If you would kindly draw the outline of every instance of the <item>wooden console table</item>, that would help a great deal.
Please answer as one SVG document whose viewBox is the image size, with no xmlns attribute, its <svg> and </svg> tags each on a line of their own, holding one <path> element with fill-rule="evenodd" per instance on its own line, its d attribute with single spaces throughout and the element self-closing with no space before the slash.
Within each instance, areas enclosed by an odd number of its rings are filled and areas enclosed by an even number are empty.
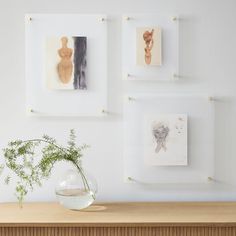
<svg viewBox="0 0 236 236">
<path fill-rule="evenodd" d="M 57 203 L 28 203 L 24 204 L 23 209 L 20 209 L 17 203 L 4 203 L 0 204 L 0 236 L 79 236 L 83 235 L 88 236 L 145 236 L 221 236 L 225 235 L 229 236 L 233 235 L 236 236 L 236 203 L 230 202 L 215 202 L 195 203 L 108 203 L 94 205 L 82 211 L 73 211 L 65 209 Z"/>
</svg>

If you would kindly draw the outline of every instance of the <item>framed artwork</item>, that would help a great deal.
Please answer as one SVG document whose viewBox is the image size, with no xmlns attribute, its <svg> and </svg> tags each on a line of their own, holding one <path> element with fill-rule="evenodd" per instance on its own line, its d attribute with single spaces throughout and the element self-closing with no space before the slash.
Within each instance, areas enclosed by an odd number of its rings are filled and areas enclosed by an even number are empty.
<svg viewBox="0 0 236 236">
<path fill-rule="evenodd" d="M 145 151 L 144 156 L 146 164 L 152 166 L 170 166 L 187 165 L 187 114 L 157 114 L 155 115 L 147 115 L 145 118 L 145 127 L 144 131 L 145 135 Z"/>
<path fill-rule="evenodd" d="M 46 73 L 46 77 L 47 87 L 50 89 L 76 89 L 87 90 L 87 81 L 86 74 L 87 62 L 86 58 L 87 52 L 87 38 L 75 36 L 71 37 L 65 36 L 55 37 L 46 38 L 45 53 Z"/>
<path fill-rule="evenodd" d="M 132 80 L 136 81 L 138 80 L 169 81 L 177 80 L 180 76 L 179 67 L 179 21 L 177 16 L 144 14 L 127 14 L 123 16 L 122 27 L 122 74 L 124 80 Z"/>
<path fill-rule="evenodd" d="M 27 113 L 31 115 L 38 116 L 104 116 L 107 112 L 107 16 L 95 14 L 94 15 L 72 14 L 27 14 L 25 17 L 25 32 L 26 64 L 26 87 Z"/>
<path fill-rule="evenodd" d="M 149 66 L 147 65 L 159 66 L 162 64 L 161 49 L 162 49 L 161 38 L 161 28 L 159 27 L 153 27 L 149 28 L 141 27 L 136 29 L 136 61 L 137 65 L 142 66 Z"/>
<path fill-rule="evenodd" d="M 124 178 L 127 183 L 130 178 L 140 182 L 153 184 L 160 183 L 208 183 L 208 177 L 214 176 L 215 171 L 214 148 L 214 101 L 209 99 L 207 94 L 158 94 L 135 94 L 129 94 L 124 100 Z"/>
</svg>

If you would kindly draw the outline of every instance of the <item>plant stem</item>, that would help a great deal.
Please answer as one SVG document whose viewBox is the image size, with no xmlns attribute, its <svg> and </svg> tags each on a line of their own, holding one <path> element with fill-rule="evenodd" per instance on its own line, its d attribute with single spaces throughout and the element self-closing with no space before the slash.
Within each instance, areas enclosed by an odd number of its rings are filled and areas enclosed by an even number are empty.
<svg viewBox="0 0 236 236">
<path fill-rule="evenodd" d="M 44 139 L 28 139 L 30 140 L 26 140 L 22 141 L 22 143 L 31 142 L 43 142 L 53 145 L 66 154 L 69 154 L 64 150 L 66 149 L 64 149 L 52 142 L 48 141 Z"/>
<path fill-rule="evenodd" d="M 82 169 L 78 164 L 73 161 L 72 160 L 73 163 L 77 168 L 81 175 L 82 179 L 82 180 L 85 188 L 85 190 L 87 185 L 88 191 L 92 192 L 91 191 L 89 185 L 85 176 Z M 95 201 L 95 196 L 93 192 L 92 196 Z"/>
</svg>

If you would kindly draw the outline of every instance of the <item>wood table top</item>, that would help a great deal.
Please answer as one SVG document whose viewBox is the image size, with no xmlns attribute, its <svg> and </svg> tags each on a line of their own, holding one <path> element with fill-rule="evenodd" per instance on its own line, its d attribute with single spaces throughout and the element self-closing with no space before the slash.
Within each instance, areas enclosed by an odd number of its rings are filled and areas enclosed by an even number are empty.
<svg viewBox="0 0 236 236">
<path fill-rule="evenodd" d="M 0 203 L 0 227 L 9 226 L 13 227 L 26 226 L 57 226 L 59 225 L 64 227 L 71 226 L 79 226 L 77 227 L 87 226 L 91 227 L 119 225 L 124 226 L 135 226 L 139 225 L 152 226 L 179 225 L 232 225 L 236 226 L 236 202 L 163 202 L 141 203 L 131 202 L 127 203 L 123 202 L 115 203 L 97 203 L 81 211 L 77 211 L 66 209 L 57 203 L 49 202 L 50 203 L 43 202 L 39 203 L 24 203 L 22 208 L 19 207 L 18 203 Z"/>
</svg>

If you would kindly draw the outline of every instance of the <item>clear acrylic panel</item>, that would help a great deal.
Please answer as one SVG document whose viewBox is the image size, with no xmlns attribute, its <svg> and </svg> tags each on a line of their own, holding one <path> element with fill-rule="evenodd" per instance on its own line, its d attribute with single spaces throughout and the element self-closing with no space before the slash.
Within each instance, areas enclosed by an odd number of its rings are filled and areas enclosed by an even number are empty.
<svg viewBox="0 0 236 236">
<path fill-rule="evenodd" d="M 107 107 L 107 19 L 106 15 L 90 15 L 68 14 L 29 14 L 25 16 L 25 21 L 26 75 L 26 88 L 27 110 L 31 115 L 60 116 L 96 116 L 103 115 Z M 71 90 L 69 86 L 64 89 L 49 89 L 45 81 L 45 62 L 47 61 L 46 54 L 46 43 L 49 38 L 62 37 L 65 36 L 87 38 L 87 53 L 86 57 L 87 63 L 86 75 L 87 83 L 87 90 Z M 56 46 L 51 43 L 51 47 Z"/>
<path fill-rule="evenodd" d="M 179 79 L 179 20 L 177 16 L 166 15 L 140 14 L 127 14 L 123 16 L 122 27 L 122 58 L 123 80 L 144 80 L 167 81 L 174 81 Z M 157 40 L 153 39 L 154 43 L 152 50 L 152 57 L 156 56 L 154 52 L 155 47 L 160 47 L 159 50 L 161 50 L 159 62 L 154 63 L 154 65 L 151 64 L 147 65 L 139 65 L 137 58 L 137 54 L 144 52 L 144 46 L 139 42 L 138 37 L 142 41 L 144 36 L 139 35 L 138 31 L 146 28 L 150 31 L 150 30 L 154 29 L 154 36 L 156 30 L 161 34 Z M 140 43 L 141 49 L 140 49 L 139 45 Z"/>
<path fill-rule="evenodd" d="M 125 181 L 130 178 L 149 183 L 206 183 L 210 178 L 214 178 L 214 100 L 206 95 L 179 95 L 175 94 L 157 95 L 144 95 L 134 94 L 126 97 L 124 104 L 124 151 Z M 147 127 L 145 123 L 146 116 L 151 114 L 159 116 L 163 114 L 167 115 L 180 114 L 184 114 L 188 117 L 187 126 L 187 162 L 180 165 L 161 166 L 153 165 L 147 165 L 145 161 L 146 155 L 146 147 L 145 135 Z"/>
</svg>

